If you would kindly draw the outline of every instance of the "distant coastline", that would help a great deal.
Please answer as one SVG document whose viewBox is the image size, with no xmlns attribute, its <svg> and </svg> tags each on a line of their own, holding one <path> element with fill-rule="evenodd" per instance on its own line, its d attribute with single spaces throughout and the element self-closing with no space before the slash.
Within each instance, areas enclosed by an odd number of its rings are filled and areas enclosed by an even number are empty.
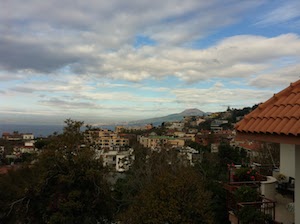
<svg viewBox="0 0 300 224">
<path fill-rule="evenodd" d="M 54 132 L 61 133 L 62 133 L 63 127 L 62 125 L 36 125 L 18 124 L 0 124 L 0 134 L 2 135 L 3 132 L 10 132 L 17 131 L 21 133 L 32 133 L 36 136 L 34 137 L 46 137 L 54 133 Z"/>
<path fill-rule="evenodd" d="M 5 132 L 10 132 L 17 131 L 21 133 L 32 133 L 36 136 L 34 137 L 46 137 L 53 134 L 54 132 L 61 133 L 62 133 L 64 125 L 42 125 L 36 124 L 38 125 L 17 124 L 0 124 L 0 134 L 2 137 L 2 133 Z M 115 129 L 115 125 L 104 125 L 100 127 L 104 129 L 114 130 Z"/>
</svg>

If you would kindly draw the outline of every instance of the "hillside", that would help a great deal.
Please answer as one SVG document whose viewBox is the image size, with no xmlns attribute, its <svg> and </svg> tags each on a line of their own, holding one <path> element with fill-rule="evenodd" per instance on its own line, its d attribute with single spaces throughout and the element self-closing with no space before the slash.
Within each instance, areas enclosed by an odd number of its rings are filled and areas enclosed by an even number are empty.
<svg viewBox="0 0 300 224">
<path fill-rule="evenodd" d="M 151 123 L 155 126 L 159 125 L 163 122 L 179 121 L 183 119 L 186 116 L 205 116 L 206 114 L 206 113 L 198 109 L 194 108 L 193 109 L 189 109 L 185 110 L 180 113 L 171 114 L 166 116 L 160 117 L 151 118 L 142 120 L 132 121 L 127 124 L 132 125 L 143 125 Z"/>
</svg>

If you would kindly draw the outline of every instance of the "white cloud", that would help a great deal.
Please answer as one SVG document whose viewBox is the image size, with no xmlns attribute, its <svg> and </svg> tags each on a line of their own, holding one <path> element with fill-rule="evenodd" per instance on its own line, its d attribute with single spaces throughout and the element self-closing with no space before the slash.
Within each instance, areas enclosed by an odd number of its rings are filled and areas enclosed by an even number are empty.
<svg viewBox="0 0 300 224">
<path fill-rule="evenodd" d="M 128 48 L 107 54 L 103 54 L 99 57 L 102 64 L 91 66 L 92 70 L 88 70 L 89 73 L 95 73 L 99 76 L 112 77 L 116 79 L 122 79 L 130 81 L 140 81 L 149 78 L 160 78 L 172 75 L 176 76 L 183 80 L 190 82 L 207 80 L 212 77 L 217 78 L 227 78 L 257 76 L 268 72 L 269 69 L 274 68 L 274 60 L 279 65 L 282 58 L 289 57 L 293 58 L 295 63 L 299 62 L 300 53 L 300 39 L 298 35 L 292 34 L 287 34 L 271 38 L 259 36 L 244 35 L 231 37 L 223 40 L 212 47 L 205 49 L 190 49 L 174 47 L 169 47 L 149 46 L 138 49 Z M 95 71 L 93 68 L 99 68 Z"/>
<path fill-rule="evenodd" d="M 270 91 L 261 91 L 245 89 L 236 89 L 222 88 L 221 85 L 213 86 L 214 87 L 203 89 L 197 89 L 193 88 L 185 89 L 177 89 L 172 91 L 175 95 L 178 103 L 185 105 L 185 108 L 190 108 L 195 107 L 203 110 L 207 112 L 210 111 L 212 112 L 225 110 L 227 106 L 235 107 L 240 108 L 253 105 L 265 101 L 274 94 Z"/>
<path fill-rule="evenodd" d="M 296 64 L 297 65 L 287 65 L 281 68 L 274 69 L 272 70 L 268 73 L 261 75 L 249 80 L 249 85 L 250 85 L 261 88 L 274 88 L 278 89 L 281 88 L 281 89 L 286 87 L 287 86 L 292 82 L 294 82 L 300 79 L 300 65 Z"/>
<path fill-rule="evenodd" d="M 296 0 L 291 0 L 293 1 L 283 1 L 279 4 L 272 10 L 263 15 L 262 18 L 255 24 L 262 26 L 266 26 L 284 23 L 291 21 L 298 23 L 300 20 L 300 12 L 299 10 L 300 6 L 300 2 Z"/>
</svg>

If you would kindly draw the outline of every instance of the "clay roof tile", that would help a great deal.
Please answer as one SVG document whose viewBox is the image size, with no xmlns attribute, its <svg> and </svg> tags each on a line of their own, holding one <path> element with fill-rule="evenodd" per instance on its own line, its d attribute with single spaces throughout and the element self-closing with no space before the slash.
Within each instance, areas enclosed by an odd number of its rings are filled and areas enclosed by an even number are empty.
<svg viewBox="0 0 300 224">
<path fill-rule="evenodd" d="M 255 120 L 256 119 L 252 118 L 247 122 L 246 122 L 243 128 L 244 129 L 248 130 L 252 125 L 255 121 Z"/>
<path fill-rule="evenodd" d="M 278 127 L 282 120 L 283 119 L 278 118 L 274 120 L 275 121 L 271 123 L 269 127 L 267 127 L 268 130 L 271 131 L 269 130 L 274 130 Z"/>
<path fill-rule="evenodd" d="M 236 126 L 237 131 L 243 132 L 256 133 L 266 133 L 282 135 L 289 135 L 300 136 L 300 80 L 298 80 L 285 89 L 278 93 L 261 105 L 242 119 Z"/>
<path fill-rule="evenodd" d="M 297 136 L 298 133 L 300 133 L 300 119 L 297 119 L 297 120 L 294 124 L 290 129 L 290 133 Z"/>
<path fill-rule="evenodd" d="M 275 106 L 269 107 L 266 108 L 267 112 L 267 113 L 264 114 L 264 117 L 268 117 L 272 114 L 277 110 L 279 110 L 277 109 L 281 107 L 277 105 L 273 105 Z"/>
<path fill-rule="evenodd" d="M 274 105 L 280 106 L 282 103 L 284 106 L 285 99 L 286 101 L 287 96 L 282 96 L 280 97 L 279 97 L 277 101 L 276 101 Z"/>
<path fill-rule="evenodd" d="M 257 119 L 253 120 L 252 125 L 248 128 L 249 132 L 255 132 L 256 128 L 260 123 L 262 120 L 261 118 L 255 118 Z"/>
<path fill-rule="evenodd" d="M 286 118 L 285 119 L 287 123 L 281 128 L 280 132 L 287 135 L 289 134 L 293 134 L 294 136 L 294 133 L 290 133 L 290 131 L 293 127 L 294 125 L 297 121 L 297 119 L 293 118 L 290 119 Z"/>
<path fill-rule="evenodd" d="M 280 112 L 281 113 L 276 116 L 283 118 L 284 117 L 288 117 L 287 114 L 292 108 L 293 110 L 293 106 L 291 105 L 286 105 L 282 111 Z"/>
<path fill-rule="evenodd" d="M 285 116 L 290 117 L 292 117 L 300 119 L 300 105 L 297 105 L 297 104 L 293 106 L 285 115 Z"/>
</svg>

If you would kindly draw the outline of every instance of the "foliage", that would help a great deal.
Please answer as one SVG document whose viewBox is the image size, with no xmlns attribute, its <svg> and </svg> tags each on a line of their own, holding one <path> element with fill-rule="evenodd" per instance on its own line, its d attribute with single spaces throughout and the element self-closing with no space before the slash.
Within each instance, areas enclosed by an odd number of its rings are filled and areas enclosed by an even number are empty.
<svg viewBox="0 0 300 224">
<path fill-rule="evenodd" d="M 249 186 L 242 186 L 235 190 L 234 195 L 237 202 L 254 202 L 259 200 L 260 199 L 260 195 L 257 190 L 256 188 L 253 188 Z"/>
<path fill-rule="evenodd" d="M 21 159 L 23 163 L 25 162 L 30 163 L 36 159 L 37 157 L 37 153 L 22 153 L 21 155 Z"/>
<path fill-rule="evenodd" d="M 212 121 L 212 119 L 205 119 L 205 121 L 199 124 L 198 129 L 199 130 L 210 130 L 210 126 Z"/>
<path fill-rule="evenodd" d="M 262 213 L 260 210 L 252 206 L 245 206 L 241 208 L 238 213 L 239 220 L 244 224 L 261 224 L 272 223 L 272 218 L 270 215 Z"/>
<path fill-rule="evenodd" d="M 261 149 L 259 150 L 258 151 L 257 156 L 254 157 L 253 160 L 254 161 L 261 164 L 265 164 L 269 165 L 269 164 L 273 165 L 270 167 L 278 167 L 280 163 L 280 145 L 277 143 L 264 143 Z"/>
<path fill-rule="evenodd" d="M 257 104 L 252 107 L 245 107 L 241 109 L 235 109 L 231 110 L 232 118 L 231 117 L 232 122 L 236 122 L 237 121 L 237 117 L 242 117 L 246 115 L 255 109 L 258 105 Z"/>
<path fill-rule="evenodd" d="M 242 167 L 240 168 L 235 170 L 234 178 L 232 178 L 236 181 L 242 182 L 245 181 L 256 181 L 260 178 L 258 176 L 259 174 L 257 170 L 247 167 Z"/>
<path fill-rule="evenodd" d="M 40 150 L 44 148 L 48 143 L 49 145 L 49 141 L 51 140 L 45 139 L 40 138 L 39 140 L 38 138 L 34 144 L 35 147 Z"/>
<path fill-rule="evenodd" d="M 241 164 L 247 162 L 249 158 L 247 157 L 247 153 L 242 149 L 235 147 L 231 147 L 230 145 L 226 144 L 220 144 L 219 149 L 219 153 L 218 153 L 220 160 L 221 165 L 225 168 L 227 165 L 228 164 L 234 163 L 235 164 Z"/>
<path fill-rule="evenodd" d="M 57 136 L 48 144 L 36 163 L 28 167 L 22 168 L 16 171 L 0 177 L 0 199 L 2 197 L 0 211 L 0 221 L 4 223 L 105 223 L 113 218 L 113 203 L 110 196 L 110 187 L 105 179 L 105 175 L 101 161 L 94 159 L 94 153 L 88 148 L 81 148 L 82 140 L 82 134 L 79 129 L 83 123 L 74 121 L 69 119 L 62 135 Z"/>
<path fill-rule="evenodd" d="M 203 177 L 191 167 L 183 167 L 178 161 L 175 152 L 162 150 L 160 153 L 156 152 L 147 155 L 145 163 L 138 165 L 127 178 L 127 180 L 121 180 L 126 187 L 132 189 L 132 193 L 126 198 L 120 198 L 123 203 L 129 203 L 123 210 L 119 217 L 122 223 L 207 223 L 212 223 L 212 213 L 210 205 L 210 193 L 205 190 L 203 182 Z"/>
<path fill-rule="evenodd" d="M 200 152 L 209 152 L 210 150 L 208 146 L 203 146 L 203 145 L 193 141 L 187 141 L 186 140 L 185 145 L 190 147 Z"/>
</svg>

